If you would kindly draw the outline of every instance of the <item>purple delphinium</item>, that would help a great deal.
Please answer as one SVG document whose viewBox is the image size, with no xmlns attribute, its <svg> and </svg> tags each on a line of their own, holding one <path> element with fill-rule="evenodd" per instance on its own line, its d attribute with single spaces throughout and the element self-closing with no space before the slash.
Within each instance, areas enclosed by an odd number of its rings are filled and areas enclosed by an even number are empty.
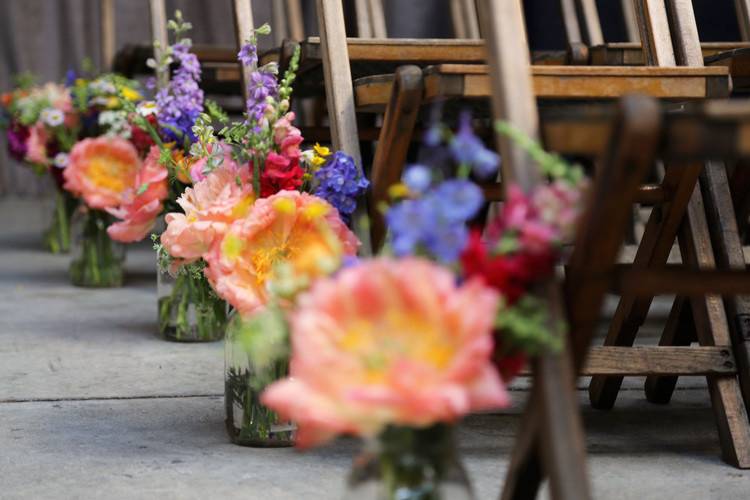
<svg viewBox="0 0 750 500">
<path fill-rule="evenodd" d="M 498 155 L 485 147 L 483 143 L 474 133 L 471 123 L 471 117 L 469 113 L 465 111 L 460 118 L 460 123 L 458 131 L 453 138 L 450 144 L 450 150 L 454 159 L 457 163 L 471 166 L 473 174 L 482 179 L 487 179 L 496 173 L 500 162 L 500 159 Z"/>
<path fill-rule="evenodd" d="M 203 110 L 204 93 L 199 87 L 198 83 L 201 77 L 201 69 L 200 64 L 195 54 L 190 53 L 188 44 L 180 42 L 172 45 L 172 55 L 178 63 L 178 67 L 168 85 L 156 93 L 156 101 L 158 109 L 158 121 L 164 125 L 163 129 L 168 140 L 182 140 L 186 135 L 193 142 L 195 138 L 192 129 L 196 119 Z"/>
<path fill-rule="evenodd" d="M 265 113 L 268 97 L 278 98 L 278 83 L 274 74 L 259 69 L 253 72 L 250 77 L 250 81 L 248 84 L 248 98 L 246 104 L 248 116 L 251 120 L 260 121 Z"/>
<path fill-rule="evenodd" d="M 73 68 L 67 70 L 65 77 L 65 86 L 67 87 L 71 87 L 74 85 L 77 78 L 77 74 Z"/>
<path fill-rule="evenodd" d="M 314 175 L 317 185 L 314 191 L 315 195 L 326 200 L 337 209 L 344 220 L 348 221 L 355 210 L 357 198 L 365 192 L 369 185 L 369 181 L 362 175 L 351 157 L 342 152 L 338 151 L 328 158 L 326 163 L 317 170 Z"/>
<path fill-rule="evenodd" d="M 425 251 L 445 263 L 455 262 L 468 241 L 468 233 L 467 222 L 476 215 L 484 201 L 481 190 L 473 183 L 463 180 L 448 180 L 426 192 L 421 198 L 405 200 L 393 206 L 386 214 L 386 221 L 392 236 L 392 247 L 395 254 L 400 257 L 413 254 L 418 251 Z"/>
<path fill-rule="evenodd" d="M 247 43 L 243 45 L 238 53 L 238 59 L 243 66 L 255 67 L 258 63 L 257 46 L 251 43 Z"/>
</svg>

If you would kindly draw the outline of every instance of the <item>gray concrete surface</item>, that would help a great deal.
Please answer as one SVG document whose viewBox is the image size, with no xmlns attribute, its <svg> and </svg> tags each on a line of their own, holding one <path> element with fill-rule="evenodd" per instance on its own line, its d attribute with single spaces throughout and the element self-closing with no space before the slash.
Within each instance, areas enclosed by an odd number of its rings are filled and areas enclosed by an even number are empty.
<svg viewBox="0 0 750 500">
<path fill-rule="evenodd" d="M 66 256 L 52 256 L 40 250 L 40 234 L 45 218 L 45 205 L 33 200 L 5 200 L 0 202 L 0 367 L 0 499 L 210 499 L 335 499 L 341 496 L 345 475 L 359 444 L 348 438 L 314 451 L 241 449 L 228 443 L 223 430 L 222 384 L 223 366 L 221 345 L 182 345 L 163 342 L 155 337 L 155 263 L 147 244 L 129 251 L 127 285 L 120 290 L 87 291 L 68 286 Z M 590 471 L 596 499 L 659 499 L 722 500 L 750 498 L 750 472 L 739 471 L 721 463 L 715 425 L 703 379 L 683 380 L 671 406 L 657 407 L 643 402 L 640 379 L 628 380 L 615 410 L 601 413 L 586 406 L 586 392 L 579 393 L 586 421 Z M 497 499 L 528 386 L 523 380 L 513 386 L 514 408 L 502 414 L 473 416 L 461 425 L 459 437 L 462 453 L 479 500 Z M 654 307 L 654 321 L 646 325 L 645 342 L 652 342 L 669 304 L 664 300 Z"/>
</svg>

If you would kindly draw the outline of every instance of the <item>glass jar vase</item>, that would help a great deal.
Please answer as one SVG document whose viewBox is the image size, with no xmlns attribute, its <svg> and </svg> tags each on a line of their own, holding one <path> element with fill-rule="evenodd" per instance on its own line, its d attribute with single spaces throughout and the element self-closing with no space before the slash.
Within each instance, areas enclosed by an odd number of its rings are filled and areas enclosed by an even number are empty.
<svg viewBox="0 0 750 500">
<path fill-rule="evenodd" d="M 56 254 L 69 252 L 71 244 L 71 220 L 79 201 L 67 191 L 58 188 L 55 198 L 55 203 L 52 215 L 50 226 L 43 234 L 44 245 L 49 252 Z"/>
<path fill-rule="evenodd" d="M 71 281 L 73 285 L 84 287 L 118 287 L 123 285 L 123 268 L 125 257 L 125 245 L 112 240 L 107 233 L 107 228 L 112 221 L 112 217 L 104 211 L 94 210 L 81 206 L 74 214 L 71 225 L 72 240 L 71 244 L 72 260 L 69 270 Z"/>
<path fill-rule="evenodd" d="M 157 269 L 158 324 L 160 336 L 167 340 L 179 342 L 209 342 L 221 340 L 224 336 L 227 323 L 227 307 L 225 302 L 215 294 L 200 268 L 196 266 L 186 266 L 179 269 L 175 276 Z"/>
<path fill-rule="evenodd" d="M 355 461 L 348 483 L 345 500 L 469 500 L 474 498 L 466 473 L 458 457 L 452 426 L 444 424 L 439 424 L 428 428 L 420 429 L 405 427 L 388 427 L 377 438 L 367 443 L 365 450 Z"/>
<path fill-rule="evenodd" d="M 248 351 L 248 344 L 243 338 L 244 321 L 239 314 L 234 313 L 226 330 L 225 343 L 225 390 L 226 430 L 232 442 L 241 446 L 260 447 L 288 447 L 294 444 L 295 425 L 287 421 L 281 421 L 278 415 L 260 402 L 260 397 L 265 388 L 273 382 L 287 376 L 289 367 L 288 357 L 265 363 L 262 367 L 253 361 L 253 357 Z"/>
</svg>

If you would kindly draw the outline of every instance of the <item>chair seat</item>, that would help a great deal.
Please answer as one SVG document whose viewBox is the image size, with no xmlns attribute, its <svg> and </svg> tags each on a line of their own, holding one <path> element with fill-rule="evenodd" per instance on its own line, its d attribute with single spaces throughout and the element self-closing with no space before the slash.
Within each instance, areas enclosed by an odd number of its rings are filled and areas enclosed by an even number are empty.
<svg viewBox="0 0 750 500">
<path fill-rule="evenodd" d="M 633 66 L 644 65 L 643 51 L 640 43 L 626 42 L 620 42 L 616 43 L 609 43 L 589 48 L 591 65 L 612 66 Z M 721 53 L 725 53 L 740 48 L 750 48 L 750 42 L 705 42 L 701 44 L 703 58 L 708 58 Z"/>
<path fill-rule="evenodd" d="M 728 96 L 731 89 L 731 81 L 727 67 L 691 68 L 579 66 L 543 66 L 532 66 L 534 89 L 537 97 L 545 99 L 613 99 L 629 93 L 643 93 L 657 98 L 678 100 Z M 490 97 L 491 85 L 487 65 L 464 65 L 442 64 L 424 69 L 425 94 L 424 102 L 453 98 L 477 99 Z M 355 95 L 358 108 L 367 111 L 382 111 L 390 99 L 393 82 L 393 74 L 360 78 L 355 81 Z"/>
</svg>

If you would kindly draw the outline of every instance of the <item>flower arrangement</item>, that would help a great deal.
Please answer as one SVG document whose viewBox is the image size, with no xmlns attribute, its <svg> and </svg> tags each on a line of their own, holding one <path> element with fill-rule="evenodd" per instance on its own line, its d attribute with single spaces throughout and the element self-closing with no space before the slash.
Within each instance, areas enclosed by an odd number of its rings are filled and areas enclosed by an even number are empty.
<svg viewBox="0 0 750 500">
<path fill-rule="evenodd" d="M 519 371 L 527 356 L 559 347 L 559 339 L 547 331 L 545 310 L 533 294 L 534 286 L 551 276 L 578 219 L 585 182 L 581 170 L 548 153 L 504 123 L 498 129 L 520 143 L 553 181 L 528 193 L 511 184 L 501 212 L 487 223 L 484 235 L 478 230 L 485 202 L 482 189 L 474 180 L 495 176 L 501 159 L 472 132 L 470 117 L 464 114 L 456 134 L 443 125 L 431 126 L 424 141 L 429 145 L 420 163 L 407 167 L 400 183 L 389 189 L 395 202 L 383 208 L 390 235 L 381 257 L 361 261 L 328 277 L 321 277 L 297 299 L 290 312 L 291 361 L 289 377 L 271 384 L 261 396 L 261 402 L 298 426 L 297 443 L 301 448 L 321 444 L 343 433 L 366 438 L 370 450 L 350 479 L 352 498 L 374 489 L 366 483 L 375 478 L 381 498 L 401 498 L 420 491 L 420 498 L 441 498 L 445 491 L 461 491 L 464 476 L 452 450 L 450 425 L 470 412 L 501 408 L 510 403 L 505 387 Z"/>
<path fill-rule="evenodd" d="M 152 155 L 146 155 L 142 138 L 146 131 L 136 123 L 153 112 L 144 101 L 136 84 L 119 76 L 107 74 L 91 80 L 77 79 L 71 87 L 71 94 L 81 117 L 81 137 L 71 148 L 62 175 L 64 188 L 82 202 L 79 218 L 82 233 L 79 238 L 80 251 L 71 264 L 71 278 L 74 284 L 82 286 L 118 286 L 122 284 L 123 272 L 124 248 L 121 244 L 141 240 L 149 233 L 162 209 L 167 193 L 167 172 Z"/>
<path fill-rule="evenodd" d="M 39 174 L 50 172 L 58 188 L 58 192 L 52 226 L 45 235 L 45 243 L 52 252 L 68 251 L 70 245 L 70 218 L 77 205 L 76 198 L 63 188 L 65 183 L 64 172 L 70 161 L 70 155 L 78 142 L 85 138 L 116 134 L 128 137 L 127 116 L 124 111 L 120 94 L 127 100 L 138 101 L 141 97 L 136 83 L 113 74 L 106 74 L 93 79 L 76 78 L 75 72 L 69 70 L 65 84 L 49 83 L 35 87 L 30 76 L 21 78 L 19 88 L 2 96 L 3 121 L 6 125 L 9 151 L 12 157 L 28 165 Z"/>
<path fill-rule="evenodd" d="M 264 386 L 286 374 L 288 361 L 287 312 L 293 308 L 298 295 L 320 277 L 332 274 L 355 254 L 360 243 L 346 225 L 368 183 L 350 157 L 318 145 L 304 152 L 301 147 L 304 139 L 293 123 L 295 118 L 289 104 L 300 54 L 295 54 L 286 73 L 279 76 L 276 63 L 258 67 L 257 36 L 271 33 L 268 25 L 258 28 L 237 54 L 240 62 L 251 69 L 244 120 L 230 124 L 226 117 L 209 109 L 196 115 L 189 134 L 180 136 L 186 147 L 186 172 L 192 184 L 175 200 L 179 209 L 166 214 L 167 227 L 156 246 L 164 267 L 176 275 L 203 276 L 211 286 L 211 292 L 227 302 L 235 312 L 227 331 L 227 427 L 234 442 L 252 445 L 290 445 L 292 429 L 259 403 L 259 395 Z M 190 113 L 169 115 L 173 131 L 185 129 L 182 119 L 194 111 L 196 99 L 186 99 Z M 161 104 L 179 101 L 162 96 Z"/>
</svg>

